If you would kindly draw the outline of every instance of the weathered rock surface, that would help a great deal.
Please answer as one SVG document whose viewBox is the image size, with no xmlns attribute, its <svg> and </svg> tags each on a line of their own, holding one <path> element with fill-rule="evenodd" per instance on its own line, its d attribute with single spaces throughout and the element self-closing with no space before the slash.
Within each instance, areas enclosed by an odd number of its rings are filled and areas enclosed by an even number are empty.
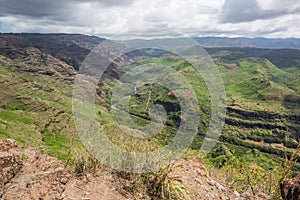
<svg viewBox="0 0 300 200">
<path fill-rule="evenodd" d="M 45 155 L 39 150 L 32 148 L 22 148 L 17 145 L 15 141 L 11 140 L 0 140 L 0 199 L 20 199 L 24 200 L 39 199 L 112 199 L 126 199 L 116 191 L 105 178 L 100 176 L 94 177 L 87 176 L 85 177 L 79 177 L 66 168 L 63 163 L 56 159 Z"/>
<path fill-rule="evenodd" d="M 55 158 L 47 156 L 37 149 L 31 148 L 23 148 L 18 146 L 14 140 L 0 140 L 0 199 L 8 200 L 13 199 L 31 200 L 32 199 L 70 199 L 111 200 L 134 199 L 127 191 L 122 191 L 118 185 L 121 182 L 117 181 L 111 172 L 107 171 L 100 172 L 97 176 L 87 174 L 86 176 L 78 176 L 68 169 L 65 165 Z M 181 166 L 172 172 L 171 176 L 179 177 L 181 181 L 188 184 L 196 193 L 190 192 L 193 194 L 192 199 L 196 200 L 200 199 L 205 200 L 265 200 L 270 199 L 265 195 L 261 194 L 256 196 L 249 194 L 241 194 L 231 189 L 224 183 L 220 180 L 214 179 L 208 175 L 201 159 L 179 159 L 174 163 Z"/>
<path fill-rule="evenodd" d="M 284 181 L 281 185 L 281 194 L 283 199 L 286 200 L 300 200 L 300 175 L 299 175 L 294 178 L 289 180 Z"/>
<path fill-rule="evenodd" d="M 198 192 L 198 195 L 194 195 L 193 199 L 198 200 L 198 199 L 205 200 L 268 200 L 271 198 L 264 194 L 258 194 L 254 196 L 252 194 L 246 193 L 241 194 L 229 188 L 225 183 L 220 180 L 214 179 L 208 175 L 201 159 L 181 159 L 175 162 L 176 165 L 181 165 L 181 167 L 177 169 L 173 172 L 174 176 L 181 177 L 182 181 L 189 184 L 192 188 L 192 190 Z M 194 192 L 190 191 L 191 195 Z"/>
</svg>

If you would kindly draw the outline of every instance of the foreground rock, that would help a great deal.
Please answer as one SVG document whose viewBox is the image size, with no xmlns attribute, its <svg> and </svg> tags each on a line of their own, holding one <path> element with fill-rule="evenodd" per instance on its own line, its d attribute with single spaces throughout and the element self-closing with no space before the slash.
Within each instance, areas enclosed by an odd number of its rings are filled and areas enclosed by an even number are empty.
<svg viewBox="0 0 300 200">
<path fill-rule="evenodd" d="M 259 194 L 255 196 L 249 193 L 245 193 L 241 194 L 231 189 L 224 183 L 220 180 L 214 179 L 208 175 L 201 159 L 182 159 L 175 162 L 176 165 L 180 165 L 181 167 L 176 169 L 172 175 L 181 177 L 182 182 L 188 183 L 192 188 L 191 194 L 196 190 L 197 194 L 193 195 L 193 199 L 198 200 L 239 200 L 268 200 L 271 198 L 264 194 Z"/>
<path fill-rule="evenodd" d="M 125 180 L 117 180 L 111 171 L 102 171 L 96 176 L 89 175 L 83 176 L 78 176 L 68 169 L 57 159 L 44 154 L 39 150 L 32 148 L 22 148 L 18 146 L 14 140 L 0 140 L 0 199 L 8 200 L 13 199 L 31 200 L 32 199 L 84 199 L 97 200 L 101 199 L 106 200 L 139 199 L 158 199 L 147 194 L 143 194 L 139 197 L 132 195 L 126 190 L 120 189 Z M 262 194 L 255 196 L 248 194 L 241 194 L 228 188 L 222 181 L 211 178 L 206 172 L 203 162 L 199 159 L 179 159 L 174 163 L 181 166 L 172 171 L 171 176 L 178 177 L 183 182 L 191 186 L 192 199 L 211 200 L 267 200 L 269 198 Z"/>
<path fill-rule="evenodd" d="M 283 199 L 286 200 L 300 200 L 300 175 L 299 175 L 294 178 L 289 180 L 284 181 L 281 185 L 281 194 Z"/>
<path fill-rule="evenodd" d="M 79 177 L 63 166 L 65 165 L 55 158 L 50 157 L 43 154 L 39 150 L 32 148 L 24 148 L 18 147 L 14 140 L 0 140 L 0 199 L 20 199 L 24 200 L 39 199 L 112 199 L 126 199 L 116 191 L 114 189 L 106 179 L 108 177 L 93 177 L 89 176 L 83 177 Z"/>
</svg>

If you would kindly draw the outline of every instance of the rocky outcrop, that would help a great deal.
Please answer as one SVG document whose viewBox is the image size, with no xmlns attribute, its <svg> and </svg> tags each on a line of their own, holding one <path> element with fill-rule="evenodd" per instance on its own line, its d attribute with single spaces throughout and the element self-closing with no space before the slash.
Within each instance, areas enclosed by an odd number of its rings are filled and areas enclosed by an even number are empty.
<svg viewBox="0 0 300 200">
<path fill-rule="evenodd" d="M 19 156 L 9 154 L 7 151 L 12 148 L 16 147 L 16 145 L 13 140 L 8 140 L 0 144 L 1 148 L 0 159 L 1 157 L 0 164 L 0 195 L 1 197 L 4 191 L 4 186 L 12 180 L 18 173 L 22 167 L 22 164 Z"/>
<path fill-rule="evenodd" d="M 143 198 L 135 198 L 127 191 L 121 189 L 124 181 L 117 180 L 111 171 L 107 170 L 103 170 L 96 175 L 87 174 L 84 176 L 78 176 L 64 166 L 65 165 L 55 158 L 47 156 L 37 149 L 31 148 L 23 148 L 18 146 L 14 140 L 0 140 L 0 199 L 8 200 L 13 199 L 31 200 L 32 199 L 87 199 L 96 200 L 101 199 L 106 200 L 145 199 Z M 208 175 L 207 171 L 201 159 L 178 159 L 174 164 L 180 166 L 174 170 L 170 176 L 175 177 L 179 177 L 178 181 L 190 184 L 192 199 L 215 200 L 265 200 L 270 199 L 266 195 L 262 194 L 254 196 L 248 193 L 242 194 L 229 188 L 224 182 Z M 149 199 L 152 197 L 145 195 Z"/>
<path fill-rule="evenodd" d="M 0 199 L 8 200 L 13 199 L 31 200 L 32 199 L 112 199 L 126 199 L 121 195 L 119 194 L 104 176 L 92 176 L 88 175 L 84 177 L 75 176 L 75 174 L 65 167 L 65 165 L 55 158 L 45 155 L 39 150 L 32 148 L 22 148 L 18 146 L 14 140 L 0 140 Z"/>
<path fill-rule="evenodd" d="M 281 185 L 281 194 L 283 199 L 286 200 L 300 200 L 300 175 L 299 175 L 294 178 L 289 180 L 284 181 Z"/>
<path fill-rule="evenodd" d="M 258 195 L 253 195 L 247 192 L 245 193 L 240 193 L 231 189 L 223 182 L 209 175 L 201 159 L 180 159 L 175 162 L 175 165 L 181 166 L 172 171 L 172 175 L 175 177 L 180 177 L 181 182 L 188 183 L 191 190 L 190 194 L 194 195 L 192 199 L 213 200 L 268 200 L 271 198 L 266 195 L 262 193 L 256 194 Z M 196 193 L 192 191 L 196 191 Z"/>
</svg>

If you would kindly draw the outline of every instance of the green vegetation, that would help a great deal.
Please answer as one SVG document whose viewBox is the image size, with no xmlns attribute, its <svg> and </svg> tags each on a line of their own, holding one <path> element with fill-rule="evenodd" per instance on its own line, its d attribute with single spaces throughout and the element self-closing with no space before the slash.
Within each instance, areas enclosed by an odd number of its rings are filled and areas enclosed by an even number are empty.
<svg viewBox="0 0 300 200">
<path fill-rule="evenodd" d="M 211 166 L 211 174 L 218 178 L 222 178 L 235 190 L 242 192 L 248 191 L 255 195 L 261 192 L 268 194 L 275 199 L 281 199 L 280 194 L 280 183 L 290 177 L 294 168 L 295 171 L 299 170 L 297 165 L 297 161 L 299 158 L 299 146 L 295 149 L 290 157 L 286 157 L 283 159 L 279 159 L 276 156 L 262 153 L 256 149 L 247 149 L 237 146 L 219 144 L 209 155 L 207 158 L 207 164 Z"/>
<path fill-rule="evenodd" d="M 228 109 L 228 113 L 226 117 L 226 124 L 220 139 L 225 145 L 218 146 L 207 158 L 209 163 L 215 168 L 214 173 L 219 173 L 225 175 L 224 179 L 235 189 L 241 192 L 249 191 L 255 194 L 262 192 L 275 196 L 278 191 L 278 183 L 282 180 L 282 175 L 287 168 L 283 161 L 292 157 L 294 150 L 297 146 L 298 132 L 299 128 L 299 108 L 297 102 L 288 106 L 286 98 L 290 96 L 295 97 L 299 96 L 299 84 L 295 77 L 299 77 L 300 72 L 294 68 L 292 72 L 288 69 L 280 69 L 265 59 L 259 58 L 243 58 L 238 54 L 232 54 L 230 57 L 230 52 L 225 52 L 220 55 L 216 55 L 217 64 L 222 75 L 226 88 Z M 190 82 L 200 102 L 202 118 L 200 122 L 199 133 L 195 139 L 192 146 L 193 149 L 199 149 L 202 140 L 205 135 L 205 132 L 209 118 L 209 109 L 210 105 L 208 92 L 203 81 L 193 68 L 185 62 L 175 57 L 170 57 L 153 58 L 139 61 L 132 64 L 124 64 L 125 71 L 129 69 L 131 65 L 134 66 L 147 63 L 156 63 L 171 66 L 178 71 L 183 72 L 184 77 Z M 155 103 L 160 98 L 163 105 L 168 102 L 172 102 L 173 112 L 169 112 L 167 117 L 180 116 L 180 112 L 176 111 L 177 103 L 171 98 L 165 95 L 170 91 L 164 88 L 152 86 L 148 86 L 138 90 L 131 100 L 131 108 L 130 112 L 134 117 L 137 124 L 145 124 L 144 120 L 148 120 L 148 112 L 145 111 L 149 90 L 154 91 L 151 95 L 151 102 L 149 107 Z M 293 167 L 289 169 L 289 176 L 295 174 L 299 173 L 299 165 L 294 162 Z M 173 118 L 174 123 L 167 123 L 172 130 L 177 127 L 176 122 L 177 118 Z M 163 145 L 169 142 L 161 143 L 162 136 L 155 141 Z M 170 131 L 160 133 L 162 135 L 166 134 L 167 138 Z"/>
<path fill-rule="evenodd" d="M 75 154 L 72 148 L 79 149 L 83 153 L 87 154 L 76 133 L 73 121 L 71 109 L 71 96 L 72 86 L 67 79 L 67 77 L 63 77 L 58 74 L 50 76 L 43 73 L 46 71 L 53 71 L 50 66 L 46 66 L 36 67 L 41 71 L 36 70 L 32 72 L 35 67 L 18 61 L 8 60 L 1 58 L 0 67 L 0 128 L 0 138 L 14 138 L 20 144 L 25 146 L 29 145 L 35 147 L 40 148 L 46 153 L 56 157 L 65 162 L 70 159 L 75 159 Z"/>
<path fill-rule="evenodd" d="M 299 155 L 296 150 L 299 138 L 300 103 L 300 73 L 298 65 L 279 68 L 266 59 L 255 57 L 245 57 L 242 52 L 226 50 L 216 52 L 213 57 L 221 73 L 226 88 L 227 100 L 227 108 L 226 123 L 219 143 L 206 159 L 210 163 L 214 173 L 220 173 L 237 191 L 250 191 L 255 194 L 261 191 L 267 192 L 272 195 L 276 195 L 278 181 L 284 179 L 300 171 L 300 167 L 297 162 Z M 76 71 L 57 59 L 47 57 L 44 53 L 34 50 L 27 49 L 22 53 L 30 55 L 25 58 L 21 56 L 14 60 L 1 56 L 0 61 L 0 138 L 15 138 L 20 144 L 34 146 L 72 166 L 77 173 L 94 172 L 100 164 L 89 156 L 79 139 L 76 132 L 72 114 L 72 85 Z M 167 113 L 166 126 L 151 138 L 143 139 L 132 137 L 118 126 L 112 115 L 110 106 L 112 89 L 118 84 L 116 77 L 128 71 L 135 66 L 151 63 L 170 66 L 175 70 L 174 76 L 183 76 L 192 87 L 192 91 L 183 90 L 186 97 L 194 92 L 199 103 L 200 114 L 199 131 L 189 151 L 198 154 L 210 120 L 210 96 L 204 80 L 190 64 L 175 55 L 165 55 L 160 57 L 136 59 L 132 62 L 124 63 L 119 63 L 120 69 L 113 72 L 119 73 L 114 77 L 106 76 L 99 85 L 96 97 L 96 104 L 97 116 L 107 137 L 115 144 L 128 151 L 143 152 L 151 151 L 167 144 L 176 134 L 181 121 L 180 103 L 173 91 L 158 84 L 148 84 L 136 89 L 135 94 L 131 96 L 129 113 L 133 121 L 140 126 L 144 126 L 150 123 L 149 109 L 156 104 L 163 106 Z M 148 193 L 167 199 L 172 197 L 181 198 L 187 198 L 187 186 L 180 185 L 176 178 L 169 176 L 174 166 L 170 166 L 154 174 L 146 174 L 135 176 L 131 174 L 120 174 L 137 183 L 138 187 L 148 187 L 152 184 L 153 190 Z M 269 184 L 264 184 L 267 178 Z"/>
<path fill-rule="evenodd" d="M 176 165 L 170 164 L 170 165 L 160 170 L 152 175 L 156 178 L 154 178 L 153 191 L 153 195 L 161 199 L 185 199 L 190 200 L 190 194 L 189 190 L 191 190 L 190 186 L 180 181 L 180 177 L 172 176 L 171 174 L 174 169 L 181 167 L 180 165 Z M 198 195 L 197 193 L 194 194 Z"/>
</svg>

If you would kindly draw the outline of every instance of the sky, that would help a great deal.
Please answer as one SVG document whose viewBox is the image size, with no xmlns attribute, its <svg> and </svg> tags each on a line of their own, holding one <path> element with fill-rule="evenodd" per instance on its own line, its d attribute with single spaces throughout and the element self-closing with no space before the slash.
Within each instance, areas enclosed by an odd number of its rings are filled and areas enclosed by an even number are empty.
<svg viewBox="0 0 300 200">
<path fill-rule="evenodd" d="M 0 0 L 0 32 L 27 32 L 50 33 L 79 33 L 91 35 L 110 36 L 143 28 L 164 28 L 172 30 L 186 36 L 255 37 L 280 38 L 300 38 L 300 0 L 21 0 Z"/>
</svg>

